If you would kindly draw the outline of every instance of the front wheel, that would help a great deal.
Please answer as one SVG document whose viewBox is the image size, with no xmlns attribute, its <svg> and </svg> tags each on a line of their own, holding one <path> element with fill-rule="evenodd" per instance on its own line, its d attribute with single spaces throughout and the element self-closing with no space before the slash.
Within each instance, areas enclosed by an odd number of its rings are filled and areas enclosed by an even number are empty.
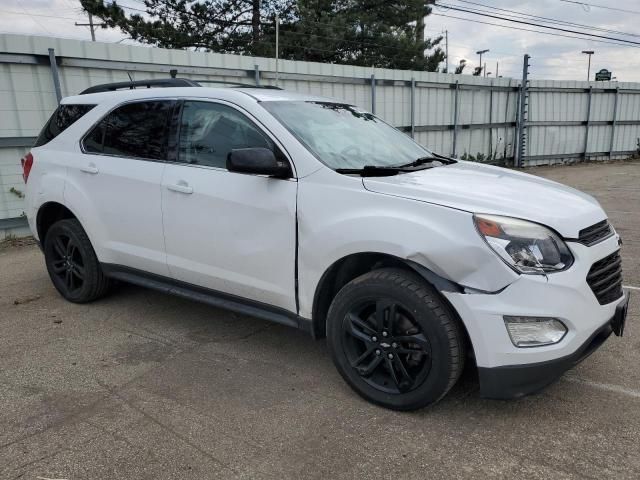
<svg viewBox="0 0 640 480">
<path fill-rule="evenodd" d="M 50 227 L 46 234 L 43 247 L 46 265 L 49 275 L 55 287 L 64 298 L 75 303 L 86 303 L 101 297 L 107 292 L 109 285 L 109 279 L 104 276 L 98 260 L 88 237 L 78 220 L 74 219 L 65 219 L 57 222 Z"/>
<path fill-rule="evenodd" d="M 464 364 L 464 338 L 458 321 L 430 285 L 413 272 L 396 269 L 380 269 L 364 274 L 344 286 L 336 296 L 329 310 L 327 327 L 329 348 L 336 367 L 348 384 L 360 395 L 371 402 L 394 410 L 414 410 L 436 402 L 445 395 L 460 377 Z"/>
</svg>

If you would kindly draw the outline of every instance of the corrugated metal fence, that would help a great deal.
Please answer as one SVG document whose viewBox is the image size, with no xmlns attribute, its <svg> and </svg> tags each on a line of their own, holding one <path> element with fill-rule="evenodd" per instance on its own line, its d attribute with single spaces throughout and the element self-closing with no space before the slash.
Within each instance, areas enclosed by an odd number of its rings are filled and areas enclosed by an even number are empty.
<svg viewBox="0 0 640 480">
<path fill-rule="evenodd" d="M 522 89 L 520 79 L 495 79 L 436 73 L 392 70 L 305 62 L 280 61 L 278 84 L 285 89 L 334 97 L 372 111 L 434 151 L 463 158 L 524 166 L 570 161 L 624 158 L 636 152 L 640 135 L 640 83 L 561 81 L 531 81 Z M 236 82 L 256 85 L 275 85 L 275 61 L 270 59 L 30 36 L 2 34 L 0 38 L 0 231 L 22 215 L 22 182 L 19 161 L 32 144 L 40 129 L 57 105 L 57 95 L 73 95 L 90 86 L 106 82 L 168 77 L 173 69 L 179 76 L 202 82 Z M 526 139 L 525 147 L 519 156 L 516 139 L 519 125 Z M 523 94 L 525 107 L 520 115 L 519 105 Z"/>
</svg>

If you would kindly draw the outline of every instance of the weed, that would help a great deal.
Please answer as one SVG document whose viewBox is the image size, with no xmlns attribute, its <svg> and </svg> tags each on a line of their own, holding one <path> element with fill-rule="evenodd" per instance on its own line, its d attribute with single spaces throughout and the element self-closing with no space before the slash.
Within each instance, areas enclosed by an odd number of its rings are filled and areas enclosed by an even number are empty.
<svg viewBox="0 0 640 480">
<path fill-rule="evenodd" d="M 22 199 L 26 196 L 25 195 L 22 191 L 15 188 L 16 187 L 11 187 L 9 191 L 11 193 L 18 197 L 18 198 Z"/>
</svg>

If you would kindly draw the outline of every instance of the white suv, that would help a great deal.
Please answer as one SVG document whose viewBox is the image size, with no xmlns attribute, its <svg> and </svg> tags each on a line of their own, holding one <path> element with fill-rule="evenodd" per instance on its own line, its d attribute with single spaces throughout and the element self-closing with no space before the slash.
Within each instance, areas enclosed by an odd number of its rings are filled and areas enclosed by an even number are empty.
<svg viewBox="0 0 640 480">
<path fill-rule="evenodd" d="M 620 240 L 597 201 L 586 194 L 547 180 L 505 169 L 455 160 L 432 153 L 370 113 L 339 101 L 274 89 L 178 87 L 110 91 L 108 86 L 63 100 L 23 162 L 29 225 L 42 247 L 49 275 L 61 295 L 72 302 L 89 302 L 104 295 L 113 279 L 137 284 L 306 330 L 316 338 L 326 337 L 335 365 L 348 384 L 367 400 L 392 409 L 405 410 L 420 408 L 441 399 L 460 377 L 466 359 L 478 370 L 481 396 L 510 399 L 540 390 L 593 351 L 613 332 L 622 335 L 629 295 L 622 288 Z"/>
</svg>

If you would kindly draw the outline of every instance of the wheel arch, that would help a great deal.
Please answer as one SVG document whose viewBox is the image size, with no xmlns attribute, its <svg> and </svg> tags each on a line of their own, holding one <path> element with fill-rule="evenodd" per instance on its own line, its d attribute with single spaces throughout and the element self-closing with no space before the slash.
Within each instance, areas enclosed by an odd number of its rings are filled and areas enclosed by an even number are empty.
<svg viewBox="0 0 640 480">
<path fill-rule="evenodd" d="M 36 227 L 39 241 L 41 245 L 44 245 L 45 237 L 50 227 L 59 220 L 68 219 L 78 219 L 78 216 L 70 209 L 66 206 L 56 201 L 50 201 L 42 204 L 38 209 L 36 217 Z"/>
<path fill-rule="evenodd" d="M 326 323 L 328 310 L 335 296 L 343 286 L 352 280 L 370 271 L 382 268 L 393 267 L 415 272 L 434 288 L 442 300 L 456 317 L 462 326 L 463 330 L 468 338 L 468 333 L 457 312 L 441 292 L 446 291 L 462 292 L 462 288 L 457 284 L 438 275 L 418 263 L 389 254 L 377 252 L 362 252 L 348 255 L 334 262 L 322 275 L 315 290 L 312 308 L 312 333 L 315 338 L 326 338 Z"/>
</svg>

